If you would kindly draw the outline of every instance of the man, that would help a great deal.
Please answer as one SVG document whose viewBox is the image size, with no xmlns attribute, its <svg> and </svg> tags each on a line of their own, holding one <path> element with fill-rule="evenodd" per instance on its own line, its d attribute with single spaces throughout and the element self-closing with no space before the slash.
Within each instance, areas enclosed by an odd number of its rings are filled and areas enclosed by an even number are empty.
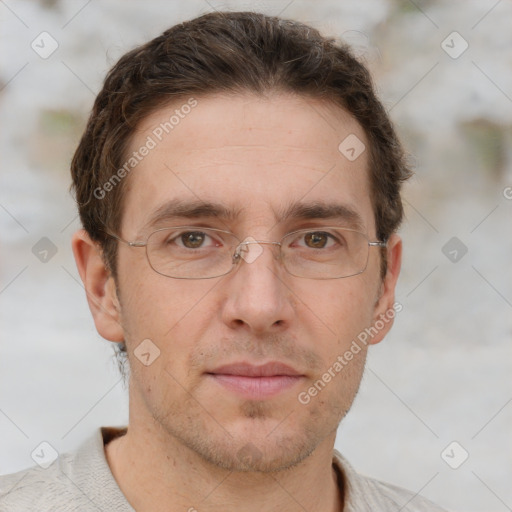
<svg viewBox="0 0 512 512">
<path fill-rule="evenodd" d="M 0 510 L 273 511 L 432 511 L 441 509 L 413 493 L 358 475 L 333 447 L 338 426 L 353 402 L 362 376 L 368 346 L 384 339 L 400 306 L 393 297 L 401 262 L 402 243 L 396 232 L 403 217 L 400 186 L 410 175 L 390 120 L 375 95 L 368 72 L 347 50 L 306 25 L 253 13 L 212 13 L 179 25 L 123 57 L 108 74 L 72 163 L 73 184 L 84 229 L 73 235 L 73 251 L 98 333 L 119 346 L 119 357 L 128 357 L 130 414 L 128 428 L 103 427 L 75 453 L 63 455 L 47 469 L 33 468 L 4 478 Z"/>
</svg>

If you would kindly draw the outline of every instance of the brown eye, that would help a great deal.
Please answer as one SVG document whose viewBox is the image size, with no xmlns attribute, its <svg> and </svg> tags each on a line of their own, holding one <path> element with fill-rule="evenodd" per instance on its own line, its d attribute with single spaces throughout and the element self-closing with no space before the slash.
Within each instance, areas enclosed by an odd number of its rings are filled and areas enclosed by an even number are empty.
<svg viewBox="0 0 512 512">
<path fill-rule="evenodd" d="M 181 241 L 186 248 L 192 248 L 190 249 L 200 248 L 205 239 L 206 235 L 204 232 L 188 232 L 180 235 Z"/>
<path fill-rule="evenodd" d="M 305 241 L 307 246 L 311 248 L 321 249 L 325 247 L 328 242 L 328 236 L 326 233 L 318 232 L 313 232 L 305 234 Z"/>
</svg>

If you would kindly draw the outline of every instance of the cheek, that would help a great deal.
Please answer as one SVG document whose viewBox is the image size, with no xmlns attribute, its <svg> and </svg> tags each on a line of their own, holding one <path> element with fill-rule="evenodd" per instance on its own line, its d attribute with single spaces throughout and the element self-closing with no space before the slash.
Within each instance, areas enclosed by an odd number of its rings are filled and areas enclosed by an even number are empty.
<svg viewBox="0 0 512 512">
<path fill-rule="evenodd" d="M 146 370 L 145 378 L 159 378 L 160 372 L 163 378 L 170 378 L 169 375 L 174 375 L 178 378 L 185 379 L 188 366 L 187 360 L 191 352 L 199 345 L 207 330 L 211 330 L 214 323 L 212 316 L 216 314 L 216 309 L 211 307 L 211 299 L 215 291 L 216 282 L 207 280 L 177 280 L 161 276 L 150 269 L 149 274 L 141 268 L 132 272 L 134 279 L 124 279 L 120 287 L 121 317 L 127 349 L 132 355 L 144 340 L 149 340 L 156 345 L 160 353 L 158 359 Z"/>
<path fill-rule="evenodd" d="M 305 309 L 312 318 L 316 318 L 316 323 L 322 326 L 326 331 L 335 336 L 335 343 L 327 344 L 334 350 L 339 350 L 351 342 L 354 337 L 366 327 L 371 324 L 375 297 L 375 284 L 363 274 L 344 279 L 328 281 L 312 281 L 297 292 L 297 296 L 301 299 Z"/>
<path fill-rule="evenodd" d="M 200 287 L 197 282 L 168 279 L 155 273 L 156 275 L 127 282 L 121 290 L 122 325 L 125 333 L 125 340 L 130 359 L 134 385 L 139 387 L 139 394 L 145 401 L 147 407 L 151 408 L 160 403 L 170 403 L 183 394 L 183 387 L 195 386 L 195 378 L 189 374 L 189 361 L 190 354 L 203 336 L 205 328 L 210 322 L 205 304 L 201 299 L 207 296 L 211 283 L 206 290 L 204 281 Z M 152 360 L 147 366 L 143 360 L 144 354 L 149 353 Z"/>
<path fill-rule="evenodd" d="M 207 281 L 182 280 L 169 278 L 156 273 L 149 265 L 143 253 L 143 257 L 128 259 L 124 262 L 120 260 L 119 269 L 120 295 L 122 310 L 123 325 L 130 334 L 147 337 L 151 334 L 159 338 L 165 335 L 190 313 L 195 313 L 195 309 L 214 284 Z"/>
</svg>

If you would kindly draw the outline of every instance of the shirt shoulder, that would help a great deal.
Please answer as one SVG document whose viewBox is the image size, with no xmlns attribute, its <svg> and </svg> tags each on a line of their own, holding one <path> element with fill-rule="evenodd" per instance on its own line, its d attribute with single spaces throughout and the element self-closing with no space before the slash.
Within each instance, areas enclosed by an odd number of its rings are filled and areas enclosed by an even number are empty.
<svg viewBox="0 0 512 512">
<path fill-rule="evenodd" d="M 66 472 L 64 468 L 70 463 L 66 460 L 67 454 L 59 457 L 51 466 L 46 469 L 36 466 L 12 474 L 0 476 L 0 512 L 17 512 L 37 510 L 45 511 L 66 509 L 72 511 L 78 510 L 84 504 L 82 498 L 73 491 L 71 480 L 66 481 Z"/>
<path fill-rule="evenodd" d="M 345 504 L 344 512 L 373 512 L 377 510 L 381 512 L 449 512 L 443 508 L 417 494 L 402 488 L 368 477 L 358 474 L 342 456 L 338 451 L 334 449 L 334 456 L 333 461 L 335 466 L 341 472 L 344 484 Z"/>
<path fill-rule="evenodd" d="M 68 512 L 108 510 L 123 512 L 133 512 L 133 508 L 127 502 L 111 472 L 104 454 L 104 428 L 100 428 L 75 451 L 61 455 L 47 468 L 36 466 L 11 474 L 0 476 L 0 512 L 55 512 L 64 511 Z"/>
</svg>

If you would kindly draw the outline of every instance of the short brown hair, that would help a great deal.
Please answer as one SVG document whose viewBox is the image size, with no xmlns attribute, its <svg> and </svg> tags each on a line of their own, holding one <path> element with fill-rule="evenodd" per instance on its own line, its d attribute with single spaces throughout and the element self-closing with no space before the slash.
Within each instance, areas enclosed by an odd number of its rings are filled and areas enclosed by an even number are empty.
<svg viewBox="0 0 512 512">
<path fill-rule="evenodd" d="M 369 171 L 372 201 L 378 238 L 385 240 L 398 229 L 403 217 L 403 208 L 400 193 L 401 184 L 410 176 L 402 148 L 388 115 L 375 94 L 369 72 L 352 54 L 349 48 L 331 38 L 323 37 L 316 29 L 301 23 L 252 12 L 213 12 L 174 26 L 156 38 L 124 55 L 109 72 L 95 102 L 84 133 L 73 158 L 71 168 L 74 189 L 82 224 L 93 240 L 101 245 L 106 262 L 115 278 L 117 241 L 106 235 L 106 231 L 117 233 L 121 224 L 125 179 L 119 180 L 105 193 L 104 185 L 119 175 L 134 128 L 148 115 L 168 103 L 192 95 L 197 96 L 223 92 L 233 93 L 252 92 L 260 95 L 277 90 L 329 101 L 348 111 L 364 129 L 369 145 Z M 381 270 L 385 274 L 386 262 L 383 256 Z"/>
</svg>

